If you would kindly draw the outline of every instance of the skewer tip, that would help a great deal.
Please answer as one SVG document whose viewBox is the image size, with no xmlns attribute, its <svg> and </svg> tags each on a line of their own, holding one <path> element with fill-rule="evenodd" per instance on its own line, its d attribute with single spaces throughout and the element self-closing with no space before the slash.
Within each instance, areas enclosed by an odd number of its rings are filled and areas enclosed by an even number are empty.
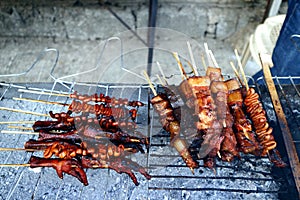
<svg viewBox="0 0 300 200">
<path fill-rule="evenodd" d="M 220 150 L 219 152 L 218 150 L 217 154 L 220 159 L 221 157 Z"/>
<path fill-rule="evenodd" d="M 249 90 L 249 87 L 245 73 L 241 62 L 241 59 L 237 50 L 238 49 L 234 49 L 234 52 L 237 59 L 238 65 L 240 69 L 242 76 L 243 77 L 245 86 L 247 91 Z"/>
<path fill-rule="evenodd" d="M 151 81 L 149 76 L 145 70 L 143 70 L 143 74 L 146 79 L 148 83 L 150 88 L 155 96 L 157 96 L 157 93 Z"/>
<path fill-rule="evenodd" d="M 176 60 L 177 63 L 182 77 L 182 81 L 183 80 L 187 79 L 187 76 L 180 60 L 177 52 L 173 52 L 173 55 Z"/>
<path fill-rule="evenodd" d="M 196 174 L 194 172 L 194 168 L 190 167 L 190 169 L 193 175 Z"/>
</svg>

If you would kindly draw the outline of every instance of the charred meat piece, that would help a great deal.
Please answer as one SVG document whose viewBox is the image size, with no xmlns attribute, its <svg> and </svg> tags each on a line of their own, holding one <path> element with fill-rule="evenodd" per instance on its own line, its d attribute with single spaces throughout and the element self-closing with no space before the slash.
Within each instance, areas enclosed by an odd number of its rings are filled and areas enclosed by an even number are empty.
<svg viewBox="0 0 300 200">
<path fill-rule="evenodd" d="M 63 173 L 66 173 L 76 178 L 85 185 L 88 185 L 88 183 L 85 171 L 84 171 L 82 166 L 77 160 L 71 159 L 50 158 L 42 158 L 34 156 L 31 156 L 29 163 L 31 168 L 40 167 L 51 167 L 55 169 L 58 175 L 62 180 L 63 176 Z"/>
<path fill-rule="evenodd" d="M 272 127 L 270 127 L 268 122 L 265 110 L 264 110 L 261 102 L 260 102 L 258 93 L 255 92 L 254 88 L 250 88 L 247 92 L 247 93 L 244 99 L 244 103 L 246 108 L 246 111 L 249 116 L 251 120 L 257 136 L 259 142 L 262 147 L 262 151 L 261 156 L 269 155 L 269 151 L 270 151 L 275 149 L 277 144 L 275 140 L 273 135 L 273 131 Z M 272 151 L 272 155 L 269 156 L 271 162 L 273 162 L 276 166 L 281 167 L 285 166 L 278 151 L 276 150 Z"/>
<path fill-rule="evenodd" d="M 209 67 L 208 67 L 206 71 L 206 76 L 208 76 L 211 81 L 222 81 L 223 79 L 222 73 L 221 72 L 221 68 Z"/>
<path fill-rule="evenodd" d="M 84 168 L 101 168 L 112 169 L 118 173 L 126 173 L 132 180 L 137 187 L 139 184 L 135 175 L 132 170 L 136 171 L 140 173 L 146 177 L 146 179 L 150 180 L 152 178 L 151 177 L 148 173 L 143 167 L 129 159 L 125 158 L 120 158 L 112 159 L 108 161 L 100 161 L 95 159 L 91 159 L 83 156 L 82 160 L 82 164 Z"/>
<path fill-rule="evenodd" d="M 247 154 L 248 153 L 255 154 L 253 155 L 259 156 L 261 153 L 261 147 L 258 142 L 256 138 L 250 122 L 247 118 L 246 115 L 243 110 L 243 102 L 242 93 L 239 84 L 236 79 L 232 79 L 226 82 L 226 83 L 229 90 L 228 103 L 228 105 L 230 109 L 230 111 L 234 118 L 234 122 L 233 126 L 238 144 L 240 151 Z"/>
<path fill-rule="evenodd" d="M 155 96 L 151 99 L 151 103 L 158 114 L 162 125 L 165 130 L 170 133 L 171 145 L 176 149 L 183 159 L 189 168 L 193 171 L 193 169 L 198 167 L 198 162 L 194 161 L 188 149 L 185 139 L 180 137 L 180 123 L 176 118 L 174 111 L 168 97 L 167 96 L 163 94 L 158 94 L 160 95 Z"/>
<path fill-rule="evenodd" d="M 70 95 L 70 98 L 77 99 L 83 102 L 93 102 L 97 103 L 99 102 L 111 105 L 112 106 L 123 106 L 125 105 L 133 107 L 137 107 L 144 106 L 144 103 L 143 103 L 139 101 L 129 101 L 128 99 L 118 98 L 119 99 L 112 97 L 112 98 L 101 93 L 99 95 L 96 93 L 92 95 L 82 95 L 77 93 L 79 92 L 75 91 L 74 93 Z"/>
</svg>

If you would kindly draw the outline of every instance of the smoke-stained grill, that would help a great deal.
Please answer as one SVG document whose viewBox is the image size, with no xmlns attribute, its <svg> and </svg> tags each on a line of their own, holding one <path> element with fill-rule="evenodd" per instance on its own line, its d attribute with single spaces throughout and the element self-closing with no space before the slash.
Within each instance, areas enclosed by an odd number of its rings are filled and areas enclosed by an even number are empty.
<svg viewBox="0 0 300 200">
<path fill-rule="evenodd" d="M 58 180 L 53 170 L 43 169 L 41 173 L 35 173 L 27 168 L 1 168 L 1 198 L 13 199 L 21 196 L 36 199 L 43 197 L 63 198 L 71 194 L 83 199 L 96 195 L 107 198 L 115 196 L 132 199 L 143 197 L 147 197 L 155 199 L 165 196 L 169 196 L 186 199 L 190 197 L 197 198 L 209 197 L 214 198 L 221 194 L 225 198 L 242 198 L 261 197 L 265 198 L 288 197 L 297 197 L 295 185 L 289 168 L 280 169 L 272 167 L 267 157 L 259 160 L 250 155 L 243 155 L 240 162 L 227 163 L 218 161 L 216 167 L 217 175 L 204 168 L 200 161 L 200 169 L 195 170 L 194 176 L 181 160 L 179 155 L 169 147 L 170 142 L 169 135 L 163 131 L 157 115 L 152 107 L 139 108 L 139 114 L 136 119 L 140 130 L 147 136 L 151 136 L 151 142 L 149 152 L 143 156 L 134 157 L 142 166 L 147 167 L 153 179 L 147 182 L 140 177 L 141 185 L 137 187 L 131 184 L 129 178 L 108 170 L 88 170 L 87 175 L 90 179 L 90 186 L 84 187 L 70 176 L 65 176 L 64 181 Z M 70 99 L 66 97 L 60 97 L 52 95 L 33 94 L 17 91 L 23 89 L 63 93 L 68 94 L 75 86 L 77 91 L 84 91 L 93 85 L 77 83 L 69 88 L 59 84 L 43 83 L 21 84 L 1 83 L 1 106 L 31 111 L 46 113 L 50 110 L 61 112 L 67 109 L 60 106 L 12 100 L 12 97 L 20 97 L 70 103 Z M 284 85 L 277 85 L 280 97 L 284 107 L 298 153 L 300 149 L 299 144 L 300 138 L 298 133 L 300 121 L 299 108 L 300 101 L 299 86 L 295 84 L 298 78 L 283 79 L 277 77 L 276 82 L 286 81 Z M 128 94 L 130 99 L 138 100 L 148 105 L 148 87 L 141 85 L 117 85 L 99 84 L 94 86 L 97 93 L 101 92 L 107 95 L 124 97 Z M 262 78 L 256 82 L 256 88 L 263 100 L 263 105 L 266 110 L 271 125 L 275 131 L 275 137 L 284 160 L 287 161 L 285 149 L 281 139 L 281 133 L 278 128 L 277 121 L 266 86 Z M 1 133 L 1 147 L 22 147 L 27 140 L 36 136 L 21 134 L 10 135 Z M 1 152 L 2 163 L 27 163 L 32 153 L 18 152 Z M 19 114 L 1 110 L 2 121 L 30 121 L 44 120 L 47 118 L 26 114 Z M 1 124 L 1 130 L 8 129 L 7 125 Z M 121 194 L 120 190 L 126 190 L 126 193 Z M 17 124 L 21 126 L 28 126 L 25 124 Z M 96 186 L 102 188 L 94 190 Z M 24 190 L 29 192 L 24 194 Z"/>
</svg>

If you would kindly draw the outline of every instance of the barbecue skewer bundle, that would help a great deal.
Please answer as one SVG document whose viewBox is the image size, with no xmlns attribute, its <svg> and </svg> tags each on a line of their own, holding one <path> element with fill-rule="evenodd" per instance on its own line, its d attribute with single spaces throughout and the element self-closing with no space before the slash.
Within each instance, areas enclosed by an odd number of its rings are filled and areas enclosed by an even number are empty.
<svg viewBox="0 0 300 200">
<path fill-rule="evenodd" d="M 42 121 L 36 121 L 32 127 L 35 132 L 38 132 L 38 139 L 31 139 L 25 143 L 25 150 L 31 151 L 38 150 L 43 150 L 43 157 L 32 156 L 29 161 L 30 167 L 51 167 L 55 169 L 59 177 L 62 178 L 64 173 L 70 174 L 80 180 L 84 185 L 88 185 L 88 181 L 84 169 L 91 168 L 103 168 L 112 169 L 119 173 L 125 173 L 130 176 L 134 183 L 138 185 L 137 179 L 133 172 L 136 171 L 142 174 L 149 180 L 151 177 L 144 168 L 127 157 L 133 153 L 145 153 L 144 147 L 149 148 L 149 140 L 136 130 L 136 125 L 135 121 L 138 107 L 145 105 L 142 102 L 111 98 L 102 94 L 98 95 L 80 95 L 76 92 L 69 96 L 75 100 L 68 106 L 68 112 L 54 113 L 50 110 L 49 114 L 54 120 Z M 71 116 L 72 113 L 78 114 L 75 116 Z"/>
<path fill-rule="evenodd" d="M 184 146 L 188 160 L 182 156 L 188 167 L 197 169 L 199 160 L 203 160 L 204 166 L 214 170 L 216 159 L 218 157 L 224 161 L 230 162 L 235 158 L 240 158 L 240 153 L 248 154 L 252 154 L 259 157 L 268 156 L 271 162 L 278 167 L 283 167 L 287 165 L 281 160 L 279 152 L 275 149 L 276 143 L 272 134 L 272 130 L 267 121 L 266 114 L 260 102 L 259 97 L 254 88 L 250 88 L 241 81 L 239 82 L 235 79 L 231 79 L 224 81 L 220 68 L 211 67 L 207 67 L 205 76 L 194 75 L 188 78 L 180 62 L 177 54 L 174 54 L 183 78 L 183 81 L 177 87 L 180 96 L 184 102 L 183 109 L 188 110 L 191 115 L 198 117 L 187 117 L 193 121 L 186 122 L 186 117 L 180 116 L 181 121 L 176 118 L 174 127 L 172 124 L 174 120 L 174 111 L 168 103 L 172 97 L 163 93 L 158 94 L 154 93 L 151 103 L 158 114 L 162 125 L 165 130 L 170 133 L 171 142 L 175 136 L 186 142 Z M 196 134 L 186 134 L 186 130 L 182 130 L 181 124 L 191 124 L 194 126 L 192 130 L 198 130 Z M 167 92 L 169 86 L 165 86 Z M 196 147 L 199 151 L 194 151 Z M 193 135 L 194 138 L 188 137 Z M 195 157 L 195 152 L 198 152 Z M 189 163 L 196 163 L 192 165 Z M 148 78 L 150 84 L 150 79 Z"/>
<path fill-rule="evenodd" d="M 164 82 L 165 92 L 157 93 L 146 73 L 144 74 L 154 95 L 150 101 L 159 118 L 162 128 L 170 134 L 170 144 L 178 153 L 194 174 L 194 169 L 199 167 L 199 160 L 203 160 L 204 166 L 215 171 L 216 161 L 219 157 L 222 161 L 230 162 L 244 154 L 252 154 L 256 156 L 268 156 L 271 162 L 278 167 L 286 166 L 276 148 L 276 143 L 260 100 L 254 88 L 249 88 L 246 81 L 242 82 L 237 74 L 237 79 L 224 80 L 220 67 L 205 67 L 206 71 L 205 76 L 199 76 L 197 69 L 193 66 L 194 76 L 188 77 L 184 70 L 177 54 L 174 54 L 184 81 L 177 86 L 169 86 L 164 77 Z M 75 92 L 69 96 L 73 99 L 66 112 L 54 113 L 50 110 L 49 114 L 52 120 L 42 121 L 36 121 L 31 128 L 38 134 L 38 138 L 27 141 L 24 146 L 26 151 L 43 151 L 43 157 L 31 156 L 28 165 L 32 167 L 53 167 L 61 179 L 64 172 L 75 177 L 85 185 L 88 185 L 85 169 L 92 168 L 101 168 L 112 169 L 119 173 L 126 173 L 137 186 L 139 184 L 133 171 L 139 172 L 147 179 L 152 178 L 143 167 L 128 157 L 134 153 L 145 153 L 144 147 L 148 149 L 150 145 L 149 140 L 136 130 L 136 120 L 139 107 L 144 106 L 143 102 L 112 98 L 103 94 L 82 95 Z M 174 105 L 179 97 L 182 103 L 176 102 L 176 109 Z M 178 91 L 178 94 L 170 92 L 171 91 Z M 175 112 L 181 109 L 183 112 Z"/>
</svg>

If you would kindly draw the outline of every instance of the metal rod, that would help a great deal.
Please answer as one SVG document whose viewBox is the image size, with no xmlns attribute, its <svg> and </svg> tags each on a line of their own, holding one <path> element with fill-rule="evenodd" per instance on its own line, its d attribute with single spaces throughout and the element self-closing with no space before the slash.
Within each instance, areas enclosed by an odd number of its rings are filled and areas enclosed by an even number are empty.
<svg viewBox="0 0 300 200">
<path fill-rule="evenodd" d="M 152 68 L 153 57 L 154 47 L 155 29 L 156 25 L 157 10 L 158 4 L 158 0 L 150 0 L 149 2 L 150 4 L 149 9 L 148 30 L 148 54 L 147 69 L 147 73 L 150 77 L 151 76 Z"/>
</svg>

